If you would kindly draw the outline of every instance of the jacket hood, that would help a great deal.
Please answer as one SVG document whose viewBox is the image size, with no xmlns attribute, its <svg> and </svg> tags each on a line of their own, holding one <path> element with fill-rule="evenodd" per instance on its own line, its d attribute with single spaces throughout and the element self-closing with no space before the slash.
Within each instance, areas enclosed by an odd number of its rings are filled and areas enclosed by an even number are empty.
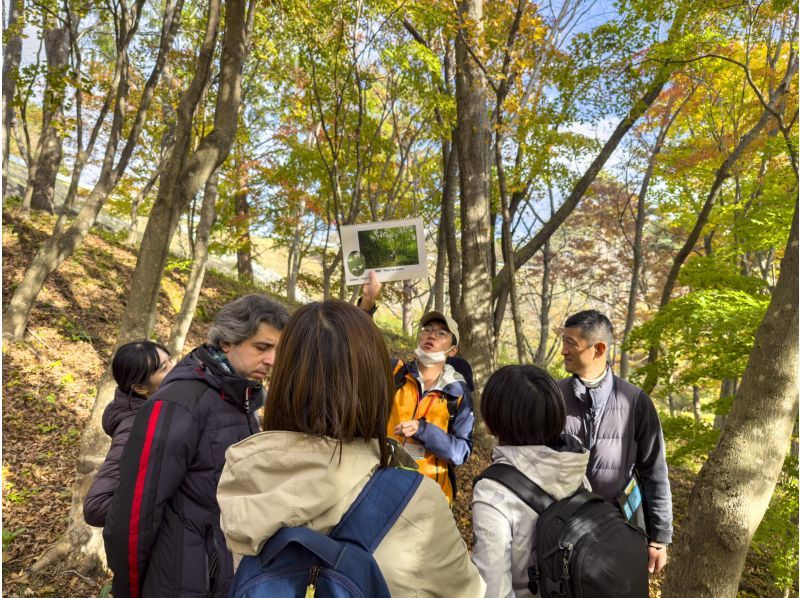
<svg viewBox="0 0 800 598">
<path fill-rule="evenodd" d="M 226 463 L 218 485 L 217 497 L 221 513 L 221 524 L 229 547 L 235 554 L 250 555 L 258 554 L 266 541 L 280 528 L 304 526 L 326 533 L 336 525 L 379 464 L 380 455 L 377 441 L 354 440 L 341 446 L 341 456 L 336 440 L 292 432 L 271 431 L 258 433 L 226 450 Z"/>
<path fill-rule="evenodd" d="M 227 372 L 213 356 L 208 345 L 204 344 L 196 348 L 178 362 L 162 382 L 159 392 L 173 382 L 179 380 L 201 380 L 219 392 L 225 400 L 239 405 L 248 412 L 252 412 L 264 405 L 265 393 L 261 382 L 246 379 L 233 373 Z"/>
<path fill-rule="evenodd" d="M 589 452 L 581 447 L 574 450 L 555 450 L 546 446 L 525 446 L 499 445 L 492 450 L 492 461 L 511 465 L 537 484 L 555 499 L 559 500 L 571 494 L 584 478 L 589 460 Z"/>
<path fill-rule="evenodd" d="M 138 410 L 148 399 L 135 395 L 128 395 L 124 393 L 117 386 L 113 400 L 106 407 L 103 413 L 102 420 L 103 429 L 108 436 L 113 436 L 118 426 L 126 419 L 134 415 Z"/>
</svg>

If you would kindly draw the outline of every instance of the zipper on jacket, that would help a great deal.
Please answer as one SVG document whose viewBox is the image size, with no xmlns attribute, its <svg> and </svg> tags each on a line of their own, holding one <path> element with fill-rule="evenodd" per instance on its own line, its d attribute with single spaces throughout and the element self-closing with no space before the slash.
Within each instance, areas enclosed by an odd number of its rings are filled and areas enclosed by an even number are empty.
<svg viewBox="0 0 800 598">
<path fill-rule="evenodd" d="M 305 598 L 313 598 L 315 594 L 317 579 L 322 568 L 318 565 L 315 565 L 310 568 L 308 583 L 306 591 Z"/>
<path fill-rule="evenodd" d="M 569 565 L 571 557 L 571 554 L 574 548 L 574 544 L 568 542 L 561 545 L 561 548 L 565 550 L 562 561 L 562 578 L 567 584 L 570 578 L 569 569 Z"/>
</svg>

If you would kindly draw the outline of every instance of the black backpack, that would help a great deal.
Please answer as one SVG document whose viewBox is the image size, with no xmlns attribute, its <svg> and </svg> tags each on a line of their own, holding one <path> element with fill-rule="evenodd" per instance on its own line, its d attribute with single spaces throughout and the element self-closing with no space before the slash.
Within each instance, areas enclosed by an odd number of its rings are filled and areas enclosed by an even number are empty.
<svg viewBox="0 0 800 598">
<path fill-rule="evenodd" d="M 513 492 L 539 515 L 536 526 L 535 541 L 535 563 L 529 570 L 529 591 L 544 598 L 566 597 L 571 598 L 648 598 L 647 541 L 639 529 L 627 522 L 618 508 L 597 495 L 582 488 L 566 498 L 556 501 L 536 484 L 510 465 L 495 463 L 474 479 L 473 486 L 479 479 L 493 479 Z"/>
</svg>

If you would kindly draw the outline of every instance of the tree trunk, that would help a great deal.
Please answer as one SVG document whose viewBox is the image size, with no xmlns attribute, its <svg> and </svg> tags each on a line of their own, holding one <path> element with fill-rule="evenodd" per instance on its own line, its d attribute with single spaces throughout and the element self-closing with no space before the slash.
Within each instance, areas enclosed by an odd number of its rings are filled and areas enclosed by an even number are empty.
<svg viewBox="0 0 800 598">
<path fill-rule="evenodd" d="M 731 397 L 735 396 L 737 390 L 736 387 L 736 379 L 722 379 L 720 386 L 719 398 L 722 399 L 726 397 Z M 728 415 L 727 411 L 726 413 L 715 413 L 713 424 L 714 429 L 721 430 L 724 428 Z"/>
<path fill-rule="evenodd" d="M 43 115 L 37 153 L 37 163 L 30 200 L 30 207 L 55 213 L 54 198 L 56 177 L 60 168 L 62 157 L 62 144 L 63 138 L 61 132 L 64 128 L 64 114 L 63 107 L 66 87 L 63 82 L 67 74 L 69 49 L 68 39 L 69 33 L 66 25 L 59 19 L 58 15 L 49 15 L 44 33 L 44 43 L 47 60 L 46 84 L 43 100 Z"/>
<path fill-rule="evenodd" d="M 693 415 L 696 423 L 700 423 L 702 419 L 701 407 L 700 398 L 700 388 L 696 385 L 692 385 L 692 399 Z"/>
<path fill-rule="evenodd" d="M 727 423 L 716 448 L 702 468 L 691 494 L 687 514 L 662 591 L 663 597 L 690 598 L 695 596 L 734 597 L 736 593 L 750 542 L 767 508 L 787 451 L 798 408 L 797 366 L 798 354 L 798 213 L 795 201 L 795 213 L 776 288 L 759 329 Z"/>
<path fill-rule="evenodd" d="M 241 74 L 253 17 L 252 5 L 245 0 L 226 3 L 225 34 L 220 62 L 219 85 L 216 102 L 213 130 L 201 139 L 194 152 L 190 154 L 193 115 L 209 78 L 219 26 L 219 0 L 210 2 L 205 36 L 197 62 L 198 66 L 192 81 L 181 97 L 178 111 L 175 143 L 143 236 L 126 309 L 123 316 L 118 340 L 119 344 L 150 335 L 154 325 L 162 276 L 169 252 L 169 247 L 181 215 L 197 192 L 204 186 L 210 176 L 228 156 L 235 136 L 241 99 Z"/>
<path fill-rule="evenodd" d="M 442 219 L 444 223 L 444 232 L 446 244 L 448 271 L 449 275 L 448 284 L 451 316 L 457 320 L 459 316 L 458 312 L 461 299 L 461 257 L 459 253 L 455 214 L 456 199 L 460 184 L 459 177 L 459 157 L 457 128 L 450 130 L 450 140 L 443 140 L 443 156 L 445 156 L 442 202 Z M 444 90 L 451 98 L 454 93 L 454 82 L 453 65 L 455 58 L 454 43 L 447 39 L 443 60 Z"/>
<path fill-rule="evenodd" d="M 344 273 L 343 268 L 343 261 L 341 270 L 340 268 L 339 288 L 338 299 L 342 301 L 346 301 L 347 291 L 347 287 Z M 339 253 L 341 254 L 341 248 Z"/>
<path fill-rule="evenodd" d="M 410 280 L 404 280 L 402 290 L 402 326 L 403 334 L 407 337 L 411 337 L 413 332 L 412 313 L 412 306 L 413 288 Z"/>
<path fill-rule="evenodd" d="M 194 316 L 203 282 L 208 258 L 208 243 L 216 215 L 215 206 L 217 197 L 218 169 L 210 177 L 205 187 L 200 216 L 196 232 L 192 265 L 181 306 L 172 329 L 167 346 L 171 354 L 176 357 L 182 353 L 187 335 Z"/>
<path fill-rule="evenodd" d="M 648 161 L 647 167 L 642 180 L 637 200 L 637 205 L 635 219 L 635 232 L 633 244 L 633 260 L 625 324 L 621 341 L 620 378 L 628 380 L 630 355 L 626 347 L 626 343 L 635 322 L 636 309 L 641 273 L 644 261 L 642 244 L 643 240 L 644 223 L 646 214 L 646 198 L 650 182 L 655 166 L 657 158 L 663 146 L 666 136 L 680 109 L 679 107 L 662 125 Z"/>
<path fill-rule="evenodd" d="M 20 18 L 24 11 L 24 0 L 9 0 L 7 25 L 2 35 L 6 41 L 3 54 L 2 85 L 3 116 L 2 133 L 2 149 L 3 153 L 2 160 L 2 197 L 6 196 L 7 183 L 9 175 L 9 162 L 11 130 L 15 115 L 12 103 L 16 89 L 16 84 L 22 49 L 22 22 Z"/>
<path fill-rule="evenodd" d="M 461 295 L 458 313 L 463 354 L 472 365 L 476 389 L 480 389 L 487 379 L 494 363 L 494 348 L 492 312 L 490 210 L 488 164 L 488 154 L 491 142 L 488 114 L 486 84 L 482 70 L 471 53 L 480 47 L 479 41 L 483 25 L 483 0 L 460 0 L 458 8 L 460 26 L 456 42 L 456 59 L 457 63 L 456 92 L 459 167 L 461 196 L 461 234 L 462 250 Z M 474 411 L 479 411 L 478 400 Z"/>
<path fill-rule="evenodd" d="M 29 155 L 32 159 L 28 161 L 26 177 L 26 183 L 22 202 L 20 208 L 20 215 L 26 217 L 29 215 L 32 203 L 33 192 L 37 175 L 37 171 L 39 163 L 38 156 L 38 152 L 41 145 L 37 142 L 36 146 L 29 151 Z"/>
<path fill-rule="evenodd" d="M 296 288 L 299 275 L 301 259 L 303 248 L 302 220 L 306 208 L 305 201 L 301 199 L 297 202 L 294 216 L 296 224 L 287 260 L 287 299 L 291 302 L 296 302 Z"/>
<path fill-rule="evenodd" d="M 502 154 L 502 137 L 500 130 L 503 125 L 500 111 L 498 106 L 495 140 L 495 164 L 501 203 L 502 221 L 502 251 L 508 278 L 507 282 L 510 300 L 518 364 L 526 363 L 526 353 L 525 342 L 519 310 L 516 288 L 514 256 L 511 229 L 511 215 L 506 184 L 505 171 Z M 496 338 L 496 343 L 499 339 L 501 331 L 499 325 L 494 331 Z M 502 100 L 498 99 L 498 103 Z"/>
<path fill-rule="evenodd" d="M 458 158 L 456 129 L 451 129 L 448 137 L 441 138 L 442 159 L 442 197 L 440 222 L 437 234 L 437 259 L 433 292 L 433 301 L 428 300 L 427 311 L 432 301 L 434 310 L 445 312 L 445 272 L 449 270 L 448 283 L 451 315 L 456 319 L 460 300 L 460 256 L 458 255 L 455 225 L 455 201 L 458 182 Z M 440 94 L 453 97 L 453 70 L 454 52 L 452 40 L 445 39 L 442 61 L 442 82 L 437 85 Z M 430 46 L 408 20 L 404 19 L 403 24 L 415 40 L 430 51 Z M 446 123 L 440 109 L 435 106 L 434 111 L 437 124 L 444 127 Z"/>
<path fill-rule="evenodd" d="M 322 266 L 323 270 L 323 301 L 332 298 L 332 278 L 338 266 L 341 255 L 341 251 L 337 250 L 330 264 L 325 265 L 325 260 L 327 252 L 323 254 Z"/>
<path fill-rule="evenodd" d="M 445 296 L 444 289 L 446 275 L 447 253 L 446 237 L 444 231 L 444 224 L 441 219 L 437 230 L 436 247 L 436 263 L 433 287 L 431 291 L 433 298 L 433 309 L 442 312 L 444 309 Z"/>
<path fill-rule="evenodd" d="M 461 257 L 459 253 L 455 215 L 456 196 L 459 188 L 459 176 L 458 163 L 459 159 L 457 130 L 453 130 L 452 135 L 452 141 L 447 152 L 448 157 L 445 171 L 442 199 L 442 219 L 449 277 L 448 286 L 451 316 L 457 319 L 461 293 Z"/>
<path fill-rule="evenodd" d="M 552 291 L 550 265 L 551 258 L 550 249 L 550 242 L 548 238 L 542 250 L 543 255 L 542 259 L 543 265 L 542 282 L 540 295 L 539 340 L 534 358 L 535 364 L 545 369 L 547 365 L 547 343 L 549 335 L 550 325 L 550 309 L 552 298 Z"/>
<path fill-rule="evenodd" d="M 146 183 L 142 189 L 138 192 L 131 204 L 129 219 L 130 219 L 130 228 L 126 240 L 127 245 L 135 246 L 138 240 L 138 215 L 140 206 L 146 199 L 162 172 L 165 161 L 162 161 L 153 175 Z"/>
<path fill-rule="evenodd" d="M 246 189 L 240 189 L 234 195 L 236 206 L 236 220 L 239 231 L 237 242 L 237 273 L 239 282 L 253 283 L 252 246 L 249 228 L 250 223 L 249 210 L 249 204 Z"/>
<path fill-rule="evenodd" d="M 798 69 L 797 53 L 791 50 L 786 72 L 781 82 L 770 95 L 769 103 L 762 113 L 758 121 L 741 138 L 732 152 L 720 166 L 695 223 L 685 242 L 675 257 L 671 268 L 667 276 L 660 300 L 659 310 L 663 309 L 669 302 L 681 268 L 698 241 L 725 180 L 729 177 L 734 166 L 744 152 L 776 114 L 782 113 L 785 104 L 784 99 L 789 91 L 792 80 Z M 651 394 L 657 382 L 658 374 L 655 367 L 650 369 L 642 387 L 646 393 Z M 649 349 L 648 362 L 653 363 L 658 357 L 658 347 L 656 343 Z"/>
<path fill-rule="evenodd" d="M 736 392 L 736 379 L 726 378 L 721 381 L 720 388 L 720 398 L 734 396 Z"/>
<path fill-rule="evenodd" d="M 74 251 L 88 233 L 108 197 L 125 171 L 142 129 L 147 112 L 179 24 L 182 0 L 178 0 L 175 5 L 170 5 L 165 13 L 158 56 L 143 91 L 137 113 L 115 168 L 113 162 L 116 156 L 125 116 L 128 90 L 127 77 L 127 49 L 138 27 L 143 0 L 138 0 L 129 16 L 124 10 L 119 22 L 121 43 L 118 48 L 118 58 L 115 74 L 119 78 L 114 103 L 114 115 L 103 162 L 97 182 L 72 223 L 68 225 L 68 215 L 66 209 L 60 214 L 51 237 L 44 242 L 26 271 L 22 281 L 15 291 L 4 315 L 4 335 L 16 339 L 22 339 L 34 303 L 46 280 Z M 74 173 L 73 182 L 77 188 Z"/>
<path fill-rule="evenodd" d="M 126 75 L 127 63 L 126 49 L 137 28 L 142 2 L 137 3 L 129 24 L 127 14 L 122 16 L 121 45 L 117 48 L 121 55 L 117 65 L 122 65 L 115 110 L 115 117 L 106 151 L 106 156 L 99 180 L 71 226 L 66 230 L 57 223 L 55 235 L 47 240 L 25 275 L 27 280 L 29 271 L 34 278 L 22 300 L 28 300 L 27 309 L 25 304 L 17 305 L 14 314 L 18 317 L 8 328 L 18 331 L 20 339 L 24 332 L 30 310 L 37 295 L 29 291 L 38 284 L 37 294 L 50 273 L 71 254 L 89 230 L 105 200 L 124 171 L 137 140 L 153 91 L 164 66 L 167 52 L 171 47 L 180 19 L 182 0 L 168 6 L 165 12 L 160 49 L 151 76 L 144 89 L 138 111 L 116 169 L 111 168 L 121 130 L 119 102 L 123 102 L 127 91 Z M 115 383 L 108 367 L 97 385 L 97 395 L 89 418 L 82 434 L 75 482 L 72 487 L 72 499 L 66 536 L 45 552 L 30 569 L 34 572 L 43 570 L 51 564 L 70 556 L 80 559 L 79 572 L 84 575 L 96 572 L 106 562 L 101 529 L 89 526 L 83 521 L 82 506 L 84 498 L 108 450 L 109 440 L 102 428 L 102 417 L 104 409 L 113 396 Z M 42 264 L 52 268 L 47 273 L 43 272 Z M 19 316 L 24 310 L 24 320 Z M 56 265 L 51 263 L 60 259 Z"/>
<path fill-rule="evenodd" d="M 179 177 L 165 179 L 175 181 L 175 201 L 187 202 L 200 188 L 228 153 L 234 135 L 240 95 L 240 76 L 253 11 L 249 10 L 245 19 L 243 2 L 231 2 L 227 3 L 226 42 L 222 51 L 220 81 L 214 130 L 202 140 L 194 154 L 188 159 Z M 85 525 L 82 514 L 82 501 L 94 476 L 103 460 L 108 447 L 108 438 L 102 430 L 101 422 L 103 410 L 113 396 L 114 382 L 108 367 L 100 382 L 90 417 L 82 436 L 75 483 L 67 538 L 71 545 L 83 555 L 81 571 L 90 571 L 104 558 L 101 530 Z M 130 317 L 143 314 L 142 304 L 152 293 L 142 272 L 143 256 L 148 264 L 153 264 L 153 233 L 146 231 L 131 290 L 116 346 L 143 337 L 149 337 L 151 319 L 147 313 L 144 318 Z M 177 226 L 180 210 L 172 221 L 168 220 L 169 214 L 162 209 L 157 212 L 155 205 L 147 226 L 157 222 L 164 228 Z M 66 543 L 62 542 L 42 557 L 40 568 L 57 558 Z M 152 265 L 149 272 L 160 283 L 165 257 L 159 269 Z M 169 161 L 185 153 L 176 149 Z M 213 23 L 214 39 L 218 23 Z M 213 43 L 210 48 L 209 63 L 213 50 Z M 143 296 L 136 296 L 141 288 Z M 204 70 L 201 64 L 197 70 Z"/>
</svg>

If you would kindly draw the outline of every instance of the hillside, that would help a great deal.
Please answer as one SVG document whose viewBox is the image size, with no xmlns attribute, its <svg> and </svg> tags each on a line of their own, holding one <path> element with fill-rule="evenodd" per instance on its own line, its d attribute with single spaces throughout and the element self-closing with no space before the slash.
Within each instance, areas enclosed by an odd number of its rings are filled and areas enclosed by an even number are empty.
<svg viewBox="0 0 800 598">
<path fill-rule="evenodd" d="M 24 572 L 65 530 L 80 436 L 94 399 L 94 387 L 110 357 L 122 309 L 135 264 L 136 255 L 111 234 L 94 232 L 69 261 L 49 280 L 31 316 L 29 332 L 24 342 L 3 344 L 3 596 L 97 596 L 109 580 L 81 578 L 67 563 L 33 578 Z M 3 215 L 3 302 L 8 301 L 35 249 L 52 228 L 52 217 L 35 212 L 30 222 L 20 221 L 6 211 Z M 202 342 L 214 312 L 231 298 L 255 290 L 213 271 L 207 275 L 198 310 L 186 343 L 189 348 Z M 672 463 L 676 456 L 692 450 L 692 437 L 675 433 L 668 438 L 677 528 L 684 513 L 696 466 Z M 472 544 L 469 505 L 472 478 L 489 463 L 490 447 L 477 447 L 472 459 L 458 470 L 460 493 L 453 511 L 466 543 Z M 180 304 L 186 273 L 176 269 L 165 273 L 155 335 L 161 342 L 168 338 L 171 321 Z M 773 594 L 767 557 L 751 553 L 741 585 L 749 595 L 764 596 Z M 407 355 L 413 342 L 387 332 L 391 354 Z M 651 595 L 659 595 L 657 578 Z"/>
</svg>

